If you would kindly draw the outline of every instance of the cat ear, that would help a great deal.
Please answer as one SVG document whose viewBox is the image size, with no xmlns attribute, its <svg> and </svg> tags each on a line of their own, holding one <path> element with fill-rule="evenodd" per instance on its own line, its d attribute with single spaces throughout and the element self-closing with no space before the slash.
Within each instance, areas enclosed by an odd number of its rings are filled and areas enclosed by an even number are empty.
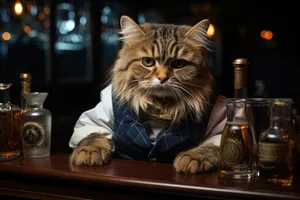
<svg viewBox="0 0 300 200">
<path fill-rule="evenodd" d="M 142 29 L 134 20 L 127 16 L 122 16 L 120 20 L 121 32 L 121 34 L 124 36 L 120 39 L 126 40 L 130 38 L 135 37 L 145 36 L 145 32 Z"/>
<path fill-rule="evenodd" d="M 205 19 L 199 22 L 191 28 L 189 29 L 185 35 L 187 37 L 197 43 L 201 45 L 202 46 L 207 47 L 208 44 L 207 31 L 210 23 L 208 19 Z"/>
</svg>

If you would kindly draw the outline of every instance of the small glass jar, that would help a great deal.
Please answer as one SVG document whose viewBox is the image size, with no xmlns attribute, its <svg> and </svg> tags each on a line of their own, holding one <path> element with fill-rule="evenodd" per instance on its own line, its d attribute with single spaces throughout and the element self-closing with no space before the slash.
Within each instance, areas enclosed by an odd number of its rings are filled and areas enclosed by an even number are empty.
<svg viewBox="0 0 300 200">
<path fill-rule="evenodd" d="M 28 105 L 28 108 L 22 113 L 20 117 L 23 149 L 23 153 L 24 157 L 42 157 L 50 155 L 51 139 L 51 134 L 52 116 L 51 112 L 43 107 L 44 102 L 48 95 L 48 93 L 42 93 L 36 92 L 34 93 L 28 93 L 24 94 L 24 98 L 25 98 Z"/>
</svg>

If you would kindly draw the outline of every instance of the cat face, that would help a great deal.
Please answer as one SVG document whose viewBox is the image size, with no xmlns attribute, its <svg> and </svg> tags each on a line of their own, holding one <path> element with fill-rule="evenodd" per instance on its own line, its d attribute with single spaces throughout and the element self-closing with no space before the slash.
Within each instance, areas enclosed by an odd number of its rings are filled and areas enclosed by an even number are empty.
<svg viewBox="0 0 300 200">
<path fill-rule="evenodd" d="M 138 25 L 130 18 L 124 15 L 121 19 L 122 38 L 124 43 L 119 53 L 119 56 L 112 71 L 112 83 L 114 86 L 116 94 L 122 100 L 131 103 L 134 108 L 138 111 L 139 108 L 146 109 L 150 105 L 157 104 L 156 107 L 162 107 L 167 110 L 174 106 L 185 107 L 185 111 L 189 108 L 194 108 L 200 111 L 203 108 L 203 104 L 209 96 L 211 90 L 212 78 L 207 65 L 206 49 L 208 44 L 206 34 L 209 23 L 207 20 L 203 20 L 193 27 L 183 25 L 179 26 L 168 24 L 155 24 L 147 23 Z M 168 99 L 164 103 L 163 99 Z"/>
</svg>

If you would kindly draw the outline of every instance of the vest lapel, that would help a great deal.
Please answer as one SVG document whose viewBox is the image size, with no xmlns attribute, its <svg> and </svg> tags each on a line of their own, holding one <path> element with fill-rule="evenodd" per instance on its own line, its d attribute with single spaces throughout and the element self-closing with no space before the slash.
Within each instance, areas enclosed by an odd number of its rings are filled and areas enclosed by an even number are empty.
<svg viewBox="0 0 300 200">
<path fill-rule="evenodd" d="M 116 137 L 117 137 L 124 142 L 128 143 L 128 145 L 132 145 L 134 144 L 144 149 L 148 149 L 150 150 L 153 146 L 150 140 L 149 141 L 148 131 L 144 125 L 140 122 L 138 117 L 136 113 L 126 104 L 118 104 L 114 102 L 115 107 L 117 112 L 115 112 L 115 133 Z"/>
<path fill-rule="evenodd" d="M 157 138 L 155 146 L 153 148 L 149 154 L 150 157 L 163 152 L 174 151 L 174 150 L 180 152 L 179 151 L 196 146 L 199 144 L 203 137 L 203 130 L 200 130 L 204 128 L 204 127 L 201 122 L 195 122 L 193 119 L 189 118 L 188 119 L 180 121 L 180 123 L 177 123 L 172 125 L 165 131 L 160 134 Z"/>
</svg>

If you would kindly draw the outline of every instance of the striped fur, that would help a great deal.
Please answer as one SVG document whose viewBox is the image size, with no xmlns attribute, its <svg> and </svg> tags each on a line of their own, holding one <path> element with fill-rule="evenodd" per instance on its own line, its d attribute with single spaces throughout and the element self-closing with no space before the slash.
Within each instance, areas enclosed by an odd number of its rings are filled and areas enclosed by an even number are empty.
<svg viewBox="0 0 300 200">
<path fill-rule="evenodd" d="M 192 27 L 183 25 L 179 26 L 167 24 L 153 24 L 147 23 L 140 25 L 136 24 L 131 18 L 125 16 L 121 18 L 121 31 L 123 44 L 115 64 L 111 71 L 111 75 L 110 79 L 114 89 L 114 94 L 119 97 L 121 103 L 127 101 L 138 114 L 141 109 L 151 115 L 154 111 L 159 110 L 163 114 L 168 115 L 174 122 L 180 120 L 185 117 L 187 113 L 193 112 L 197 119 L 201 119 L 203 113 L 212 91 L 213 78 L 209 70 L 206 52 L 209 48 L 209 43 L 206 37 L 206 33 L 209 23 L 206 19 Z M 102 165 L 107 163 L 111 159 L 112 147 L 111 141 L 107 139 L 105 134 L 101 134 L 93 133 L 84 139 L 72 153 L 70 161 L 77 165 Z M 204 172 L 216 168 L 219 151 L 219 147 L 212 144 L 200 144 L 199 146 L 181 153 L 177 156 L 174 162 L 174 167 L 177 172 L 194 173 Z M 162 77 L 169 78 L 164 86 L 154 87 L 152 81 Z M 142 61 L 145 56 L 155 60 L 155 65 L 147 68 Z M 185 60 L 185 66 L 181 68 L 171 68 L 173 62 L 179 59 Z"/>
<path fill-rule="evenodd" d="M 97 166 L 105 164 L 109 162 L 111 158 L 112 150 L 112 141 L 107 139 L 105 134 L 92 133 L 87 137 L 83 140 L 81 142 L 73 151 L 70 158 L 71 163 L 73 163 L 76 165 L 84 165 Z"/>
<path fill-rule="evenodd" d="M 178 26 L 170 24 L 155 24 L 147 23 L 139 25 L 134 22 L 131 18 L 125 16 L 121 18 L 121 30 L 123 45 L 119 52 L 118 58 L 111 72 L 111 81 L 115 90 L 115 94 L 120 98 L 120 103 L 127 101 L 138 114 L 142 108 L 146 113 L 154 110 L 152 109 L 160 110 L 162 114 L 167 115 L 175 121 L 179 121 L 185 117 L 187 113 L 193 112 L 198 120 L 201 118 L 212 91 L 213 78 L 209 71 L 206 52 L 209 44 L 206 33 L 209 23 L 207 20 L 203 20 L 193 27 L 184 25 Z M 167 77 L 168 81 L 165 87 L 157 88 L 152 88 L 151 82 L 164 70 Z M 149 57 L 155 59 L 155 65 L 151 67 L 145 67 L 142 63 L 142 57 Z M 182 68 L 172 69 L 172 62 L 179 59 L 185 60 L 186 65 Z M 165 96 L 161 93 L 172 93 L 172 95 Z M 159 88 L 162 92 L 158 93 Z"/>
</svg>

